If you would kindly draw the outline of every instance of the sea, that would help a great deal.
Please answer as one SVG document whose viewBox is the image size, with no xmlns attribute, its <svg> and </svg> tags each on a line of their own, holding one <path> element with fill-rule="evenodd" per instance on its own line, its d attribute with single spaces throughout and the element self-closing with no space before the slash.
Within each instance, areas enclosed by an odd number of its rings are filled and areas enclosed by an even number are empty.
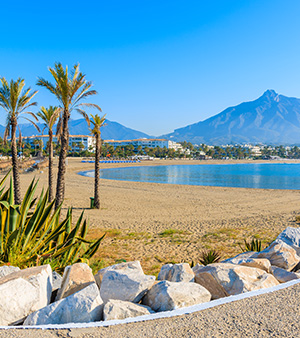
<svg viewBox="0 0 300 338">
<path fill-rule="evenodd" d="M 198 165 L 180 165 L 146 166 L 119 168 L 102 169 L 100 172 L 100 179 L 117 180 L 139 182 L 146 182 L 170 184 L 207 186 L 232 187 L 266 189 L 300 189 L 300 163 L 278 163 L 274 164 L 266 163 L 250 163 L 248 164 L 220 164 Z M 90 171 L 83 171 L 78 174 L 90 177 L 94 177 L 94 170 Z"/>
</svg>

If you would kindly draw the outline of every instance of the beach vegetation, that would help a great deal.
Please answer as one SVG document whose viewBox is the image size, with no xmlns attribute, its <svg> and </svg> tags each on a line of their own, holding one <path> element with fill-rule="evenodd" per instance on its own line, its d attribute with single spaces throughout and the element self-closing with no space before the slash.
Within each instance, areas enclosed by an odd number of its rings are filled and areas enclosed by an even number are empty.
<svg viewBox="0 0 300 338">
<path fill-rule="evenodd" d="M 160 233 L 159 234 L 160 237 L 165 237 L 172 236 L 176 234 L 184 234 L 184 231 L 183 231 L 176 229 L 167 229 L 162 232 Z"/>
<path fill-rule="evenodd" d="M 19 171 L 18 158 L 16 135 L 19 117 L 22 117 L 34 125 L 39 132 L 39 128 L 36 123 L 26 116 L 31 116 L 35 121 L 39 121 L 35 114 L 31 111 L 31 107 L 36 106 L 37 102 L 32 101 L 33 97 L 36 95 L 37 91 L 31 91 L 31 88 L 24 89 L 25 85 L 24 79 L 18 78 L 16 81 L 12 80 L 9 83 L 3 76 L 0 80 L 0 106 L 7 114 L 7 118 L 6 127 L 4 135 L 4 143 L 8 137 L 10 137 L 13 172 L 14 198 L 16 204 L 21 204 L 21 192 Z M 19 142 L 21 142 L 21 132 L 19 128 Z"/>
<path fill-rule="evenodd" d="M 90 129 L 91 133 L 95 138 L 95 165 L 94 186 L 94 201 L 93 208 L 98 209 L 100 209 L 100 166 L 101 144 L 101 129 L 105 124 L 105 115 L 101 117 L 97 114 L 93 115 L 91 114 L 92 120 L 91 118 L 90 122 L 92 126 Z"/>
<path fill-rule="evenodd" d="M 261 240 L 253 237 L 251 241 L 246 241 L 248 240 L 244 239 L 244 245 L 239 245 L 243 253 L 244 252 L 253 251 L 258 252 L 262 251 L 262 242 Z"/>
<path fill-rule="evenodd" d="M 219 262 L 222 256 L 220 252 L 219 251 L 210 249 L 211 250 L 205 250 L 201 252 L 199 260 L 201 264 L 206 265 Z"/>
<path fill-rule="evenodd" d="M 59 103 L 59 107 L 61 110 L 61 114 L 59 122 L 62 130 L 60 140 L 61 148 L 59 156 L 59 160 L 57 180 L 55 205 L 55 209 L 58 209 L 64 199 L 65 187 L 66 159 L 68 153 L 69 143 L 69 130 L 68 123 L 72 112 L 76 111 L 84 117 L 89 125 L 89 119 L 85 108 L 94 108 L 100 111 L 102 110 L 98 105 L 90 103 L 81 102 L 90 97 L 97 94 L 96 90 L 91 90 L 92 82 L 87 81 L 85 76 L 79 69 L 79 64 L 75 64 L 73 68 L 69 71 L 68 67 L 64 68 L 60 62 L 54 64 L 54 68 L 49 67 L 49 70 L 54 80 L 54 84 L 43 78 L 38 78 L 37 85 L 45 88 L 48 90 L 55 96 Z"/>
<path fill-rule="evenodd" d="M 60 109 L 57 107 L 53 106 L 49 106 L 49 108 L 46 108 L 42 106 L 37 114 L 38 117 L 41 118 L 44 123 L 44 129 L 47 128 L 48 130 L 49 139 L 48 144 L 48 156 L 49 160 L 48 173 L 48 178 L 49 202 L 53 201 L 54 196 L 53 189 L 54 180 L 53 175 L 53 128 L 58 118 L 60 113 Z"/>
<path fill-rule="evenodd" d="M 2 187 L 8 176 L 7 174 L 0 183 L 0 263 L 9 263 L 14 266 L 25 268 L 31 266 L 46 264 L 50 264 L 53 270 L 62 271 L 66 265 L 70 265 L 76 262 L 83 262 L 88 263 L 89 259 L 94 256 L 104 236 L 92 241 L 86 239 L 88 228 L 88 221 L 83 219 L 83 211 L 72 228 L 73 221 L 72 209 L 68 209 L 66 216 L 61 219 L 61 205 L 54 211 L 55 199 L 48 204 L 48 191 L 42 191 L 39 198 L 33 198 L 37 187 L 37 183 L 34 179 L 30 184 L 20 205 L 14 203 L 14 197 L 12 181 L 10 179 L 10 187 L 5 191 Z"/>
</svg>

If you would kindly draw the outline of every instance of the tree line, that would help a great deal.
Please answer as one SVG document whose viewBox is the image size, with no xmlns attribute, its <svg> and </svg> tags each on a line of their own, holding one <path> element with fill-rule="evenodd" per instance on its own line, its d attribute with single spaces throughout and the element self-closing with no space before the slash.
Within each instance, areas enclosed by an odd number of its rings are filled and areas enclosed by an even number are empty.
<svg viewBox="0 0 300 338">
<path fill-rule="evenodd" d="M 89 116 L 86 112 L 87 107 L 102 111 L 98 104 L 83 102 L 98 93 L 92 87 L 92 82 L 86 80 L 86 75 L 79 71 L 79 64 L 75 64 L 70 71 L 66 65 L 65 69 L 60 62 L 56 62 L 53 67 L 49 67 L 48 69 L 52 77 L 52 82 L 39 76 L 36 84 L 41 87 L 49 91 L 57 100 L 57 106 L 41 107 L 39 112 L 36 115 L 31 108 L 38 105 L 34 99 L 38 91 L 33 91 L 30 87 L 25 88 L 25 80 L 21 78 L 15 80 L 7 81 L 5 77 L 0 78 L 0 111 L 6 114 L 7 122 L 3 140 L 4 145 L 10 138 L 10 152 L 12 159 L 13 175 L 14 199 L 16 204 L 21 204 L 21 197 L 20 178 L 18 164 L 18 144 L 21 145 L 21 133 L 19 129 L 19 138 L 18 143 L 16 138 L 19 118 L 23 118 L 33 124 L 40 133 L 39 128 L 36 123 L 40 117 L 43 120 L 45 128 L 48 132 L 49 138 L 49 176 L 48 180 L 49 188 L 49 201 L 52 201 L 54 195 L 53 158 L 52 140 L 54 123 L 58 120 L 57 127 L 57 134 L 60 146 L 59 153 L 58 171 L 56 183 L 55 206 L 57 210 L 64 200 L 65 188 L 66 159 L 69 149 L 69 121 L 72 113 L 77 112 L 85 118 L 89 126 L 92 123 L 91 133 L 99 140 L 101 136 L 100 128 L 104 125 L 105 116 L 101 117 L 97 114 Z M 94 205 L 96 208 L 100 208 L 99 191 L 99 178 L 97 181 L 95 174 Z M 100 141 L 96 142 L 96 156 L 100 154 Z"/>
</svg>

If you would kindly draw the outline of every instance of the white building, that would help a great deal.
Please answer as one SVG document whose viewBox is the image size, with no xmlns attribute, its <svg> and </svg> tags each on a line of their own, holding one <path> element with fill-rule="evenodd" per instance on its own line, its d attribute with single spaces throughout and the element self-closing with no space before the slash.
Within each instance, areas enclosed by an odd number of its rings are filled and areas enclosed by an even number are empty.
<svg viewBox="0 0 300 338">
<path fill-rule="evenodd" d="M 95 138 L 89 135 L 70 135 L 69 138 L 69 147 L 70 145 L 72 151 L 78 151 L 87 150 L 94 151 L 95 149 Z M 42 139 L 43 145 L 43 149 L 45 149 L 49 140 L 49 136 L 47 135 L 39 135 L 37 136 L 23 137 L 23 141 L 26 143 L 29 143 L 32 148 L 38 147 L 37 146 L 37 140 L 39 143 Z M 57 138 L 54 134 L 53 137 L 53 141 L 56 145 L 57 141 Z"/>
<path fill-rule="evenodd" d="M 139 146 L 143 150 L 146 148 L 155 148 L 157 147 L 171 149 L 182 151 L 183 151 L 181 144 L 169 140 L 163 139 L 152 139 L 140 138 L 142 139 L 124 140 L 104 140 L 104 143 L 111 145 L 115 148 L 119 146 L 120 147 L 124 147 L 128 145 L 133 145 L 136 151 Z"/>
</svg>

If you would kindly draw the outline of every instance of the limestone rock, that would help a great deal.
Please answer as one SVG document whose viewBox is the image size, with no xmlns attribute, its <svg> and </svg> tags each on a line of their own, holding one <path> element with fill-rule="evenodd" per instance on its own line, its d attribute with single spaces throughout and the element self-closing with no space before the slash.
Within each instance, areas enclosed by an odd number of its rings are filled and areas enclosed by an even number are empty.
<svg viewBox="0 0 300 338">
<path fill-rule="evenodd" d="M 251 258 L 265 258 L 269 260 L 271 264 L 284 269 L 289 270 L 296 266 L 300 259 L 295 250 L 284 242 L 279 239 L 274 241 L 271 245 L 262 251 L 256 253 L 251 256 Z"/>
<path fill-rule="evenodd" d="M 237 263 L 236 262 L 241 260 L 250 258 L 255 252 L 253 251 L 247 251 L 249 252 L 244 252 L 239 254 L 234 257 L 230 258 L 227 259 L 222 261 L 221 263 L 226 263 L 239 264 Z"/>
<path fill-rule="evenodd" d="M 64 271 L 61 287 L 58 291 L 56 298 L 56 301 L 61 300 L 59 299 L 65 298 L 74 293 L 86 287 L 90 284 L 96 282 L 92 273 L 92 269 L 85 263 L 76 263 L 66 267 Z"/>
<path fill-rule="evenodd" d="M 215 263 L 206 266 L 200 270 L 200 273 L 209 273 L 215 280 L 219 284 L 220 284 L 229 295 L 234 295 L 269 287 L 274 286 L 279 284 L 275 277 L 267 273 L 263 270 L 255 268 L 240 265 L 236 265 L 228 263 Z M 217 298 L 218 294 L 219 293 L 215 293 L 213 298 Z"/>
<path fill-rule="evenodd" d="M 223 298 L 228 296 L 228 294 L 223 287 L 223 286 L 218 283 L 210 273 L 206 272 L 202 272 L 198 270 L 195 275 L 195 282 L 201 285 L 205 288 L 211 293 L 212 299 L 216 299 Z"/>
<path fill-rule="evenodd" d="M 51 296 L 52 286 L 52 271 L 49 265 L 34 267 L 14 272 L 0 279 L 0 325 L 9 325 L 14 323 L 16 324 L 23 321 L 24 317 L 37 310 L 49 304 Z"/>
<path fill-rule="evenodd" d="M 155 281 L 155 276 L 148 276 L 144 274 L 139 261 L 130 262 L 117 264 L 110 267 L 106 268 L 103 274 L 99 271 L 98 275 L 102 276 L 100 291 L 101 297 L 105 303 L 110 299 L 117 299 L 125 301 L 130 301 L 135 303 L 139 302 L 147 291 L 151 288 Z"/>
<path fill-rule="evenodd" d="M 94 282 L 83 289 L 69 296 L 47 306 L 29 315 L 25 320 L 24 325 L 45 325 L 54 324 L 77 323 L 98 321 L 102 319 L 103 306 L 103 302 L 100 296 L 98 287 Z"/>
<path fill-rule="evenodd" d="M 163 265 L 158 276 L 158 280 L 167 280 L 173 282 L 193 282 L 194 280 L 194 273 L 192 269 L 190 267 L 188 263 L 181 263 L 179 264 L 167 264 Z"/>
<path fill-rule="evenodd" d="M 300 278 L 300 274 L 299 273 L 291 272 L 285 270 L 281 268 L 275 266 L 271 266 L 271 271 L 274 276 L 280 283 L 284 283 L 295 279 L 299 279 Z"/>
<path fill-rule="evenodd" d="M 271 265 L 270 261 L 268 259 L 262 258 L 253 258 L 250 256 L 248 256 L 248 257 L 242 254 L 243 255 L 239 255 L 230 259 L 228 259 L 223 263 L 229 263 L 239 265 L 247 266 L 257 268 L 264 270 L 268 273 L 270 273 Z M 255 253 L 251 252 L 250 252 L 252 256 Z"/>
<path fill-rule="evenodd" d="M 296 252 L 299 257 L 300 255 L 300 228 L 287 227 L 284 231 L 279 234 L 275 241 L 280 240 L 284 242 L 288 245 L 292 247 Z"/>
<path fill-rule="evenodd" d="M 151 314 L 151 313 L 155 313 L 154 312 L 150 307 L 143 305 L 125 301 L 115 300 L 110 300 L 104 305 L 103 312 L 103 321 L 110 320 L 123 319 L 128 318 Z"/>
<path fill-rule="evenodd" d="M 52 276 L 53 279 L 52 292 L 61 288 L 62 280 L 62 278 L 60 274 L 59 274 L 55 271 L 53 271 Z"/>
<path fill-rule="evenodd" d="M 192 270 L 194 273 L 194 274 L 199 270 L 205 266 L 203 264 L 197 263 L 192 269 Z"/>
<path fill-rule="evenodd" d="M 21 269 L 17 267 L 4 265 L 0 267 L 0 278 L 1 278 L 9 274 L 20 270 Z"/>
<path fill-rule="evenodd" d="M 162 311 L 170 311 L 178 308 L 190 306 L 210 301 L 211 299 L 211 295 L 207 289 L 200 285 L 196 283 L 182 282 L 177 282 L 161 281 L 154 285 L 147 293 L 143 299 L 143 304 L 144 304 L 152 308 L 152 310 L 159 312 Z"/>
</svg>

